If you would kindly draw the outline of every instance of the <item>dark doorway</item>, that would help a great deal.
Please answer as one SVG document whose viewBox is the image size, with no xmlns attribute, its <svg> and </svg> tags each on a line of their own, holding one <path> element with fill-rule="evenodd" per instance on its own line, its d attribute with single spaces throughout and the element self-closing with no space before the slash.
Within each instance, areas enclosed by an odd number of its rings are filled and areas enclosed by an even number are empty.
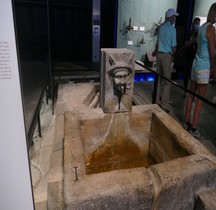
<svg viewBox="0 0 216 210">
<path fill-rule="evenodd" d="M 53 51 L 53 61 L 60 62 L 91 62 L 92 40 L 92 26 L 91 28 L 92 22 L 92 0 L 88 0 L 90 1 L 85 1 L 85 4 L 81 1 L 72 2 L 68 3 L 59 3 L 55 1 L 51 4 L 52 24 L 51 31 Z"/>
<path fill-rule="evenodd" d="M 177 37 L 178 49 L 180 49 L 185 43 L 185 41 L 189 40 L 190 30 L 191 22 L 192 22 L 194 6 L 195 0 L 187 0 L 189 1 L 182 0 L 178 0 L 177 9 L 177 13 L 178 11 L 179 15 L 177 18 L 176 25 L 177 33 Z"/>
<path fill-rule="evenodd" d="M 116 35 L 117 16 L 118 0 L 111 0 L 107 1 L 101 0 L 101 48 L 115 48 L 116 42 L 115 44 L 116 37 L 117 33 Z"/>
</svg>

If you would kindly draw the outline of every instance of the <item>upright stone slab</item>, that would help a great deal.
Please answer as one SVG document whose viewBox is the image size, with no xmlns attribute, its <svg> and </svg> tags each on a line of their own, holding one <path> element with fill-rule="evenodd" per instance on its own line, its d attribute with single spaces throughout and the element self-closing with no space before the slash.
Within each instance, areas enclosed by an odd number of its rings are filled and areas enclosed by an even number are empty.
<svg viewBox="0 0 216 210">
<path fill-rule="evenodd" d="M 132 107 L 133 85 L 134 76 L 135 60 L 135 56 L 134 52 L 128 49 L 115 49 L 109 48 L 111 49 L 101 49 L 101 89 L 100 104 L 102 109 L 105 113 L 126 112 L 131 111 Z"/>
</svg>

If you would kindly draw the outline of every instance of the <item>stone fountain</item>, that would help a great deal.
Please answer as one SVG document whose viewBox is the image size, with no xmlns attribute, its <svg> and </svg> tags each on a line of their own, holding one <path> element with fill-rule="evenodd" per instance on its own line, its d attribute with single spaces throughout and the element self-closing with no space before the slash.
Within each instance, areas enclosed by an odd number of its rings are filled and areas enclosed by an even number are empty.
<svg viewBox="0 0 216 210">
<path fill-rule="evenodd" d="M 196 193 L 216 186 L 216 158 L 198 141 L 186 131 L 171 117 L 155 104 L 149 105 L 132 106 L 134 67 L 134 53 L 127 49 L 102 49 L 101 58 L 100 108 L 92 108 L 80 105 L 72 108 L 64 113 L 64 136 L 63 197 L 63 209 L 108 209 L 113 210 L 117 209 L 170 210 L 193 210 L 196 200 Z M 92 91 L 86 98 L 90 105 L 97 88 L 92 83 Z"/>
</svg>

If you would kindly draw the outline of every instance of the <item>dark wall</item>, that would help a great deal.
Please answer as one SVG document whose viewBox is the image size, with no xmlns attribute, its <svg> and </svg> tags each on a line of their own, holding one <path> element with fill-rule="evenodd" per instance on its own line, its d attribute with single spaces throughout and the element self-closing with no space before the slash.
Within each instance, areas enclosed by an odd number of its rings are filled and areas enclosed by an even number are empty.
<svg viewBox="0 0 216 210">
<path fill-rule="evenodd" d="M 19 48 L 20 56 L 21 60 L 36 60 L 45 61 L 47 54 L 48 50 L 47 19 L 47 8 L 45 3 L 38 1 L 38 3 L 27 2 L 15 1 L 15 18 L 16 22 Z"/>
<path fill-rule="evenodd" d="M 92 0 L 87 0 L 83 1 L 77 0 L 50 0 L 50 8 L 49 6 L 50 16 L 51 42 L 52 46 L 52 60 L 66 62 L 86 61 L 91 62 L 92 56 Z M 48 34 L 47 11 L 47 0 L 15 0 L 16 16 L 17 27 L 19 46 L 20 56 L 22 60 L 46 60 L 48 53 Z M 117 11 L 117 4 L 118 0 L 113 0 L 105 1 L 101 0 L 101 33 L 100 40 L 101 48 L 110 47 L 115 47 L 115 43 L 116 33 L 115 29 L 117 21 L 116 13 Z"/>
<path fill-rule="evenodd" d="M 92 15 L 92 1 L 89 1 L 85 4 L 81 1 L 70 3 L 66 3 L 70 1 L 64 3 L 58 4 L 56 0 L 51 4 L 50 10 L 51 12 L 51 29 L 53 57 L 53 61 L 73 62 L 78 61 L 91 61 L 92 41 L 91 23 Z"/>
<path fill-rule="evenodd" d="M 118 0 L 111 0 L 107 1 L 101 0 L 101 38 L 100 45 L 101 43 L 101 48 L 112 48 L 116 47 L 116 39 L 117 33 L 116 35 L 117 20 L 117 16 Z"/>
<path fill-rule="evenodd" d="M 21 86 L 23 98 L 24 107 L 25 123 L 28 136 L 31 131 L 32 126 L 37 119 L 35 115 L 43 99 L 43 93 L 47 84 L 49 80 L 48 55 L 48 35 L 47 8 L 46 1 L 41 0 L 36 1 L 24 1 L 16 0 L 13 5 L 15 25 L 16 31 L 16 36 L 18 51 L 19 66 L 21 81 Z"/>
<path fill-rule="evenodd" d="M 177 38 L 178 48 L 181 48 L 185 43 L 185 41 L 189 40 L 190 31 L 190 27 L 192 22 L 195 0 L 178 0 L 177 9 L 177 13 L 178 11 L 179 15 L 176 20 Z"/>
<path fill-rule="evenodd" d="M 53 18 L 52 22 L 53 52 L 53 57 L 55 61 L 80 62 L 91 62 L 92 56 L 92 0 L 85 1 L 64 1 L 56 0 L 51 4 L 52 18 Z M 101 23 L 100 44 L 101 48 L 110 48 L 114 47 L 115 35 L 115 29 L 117 18 L 115 18 L 116 6 L 117 0 L 113 0 L 105 1 L 101 0 Z"/>
</svg>

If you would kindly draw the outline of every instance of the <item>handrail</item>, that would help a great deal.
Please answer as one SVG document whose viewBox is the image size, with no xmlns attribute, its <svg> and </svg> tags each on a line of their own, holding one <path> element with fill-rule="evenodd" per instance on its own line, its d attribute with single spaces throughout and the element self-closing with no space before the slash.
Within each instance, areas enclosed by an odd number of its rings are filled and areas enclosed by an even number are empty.
<svg viewBox="0 0 216 210">
<path fill-rule="evenodd" d="M 30 127 L 27 132 L 27 136 L 28 146 L 29 150 L 33 142 L 33 137 L 35 130 L 36 125 L 38 122 L 39 135 L 41 138 L 41 132 L 40 117 L 40 113 L 41 107 L 43 103 L 44 93 L 45 95 L 46 84 L 41 91 L 40 97 L 39 99 L 35 110 L 34 113 L 30 126 Z"/>
<path fill-rule="evenodd" d="M 183 89 L 184 91 L 188 92 L 201 100 L 211 106 L 215 108 L 216 108 L 216 104 L 212 102 L 205 98 L 204 98 L 188 89 L 169 79 L 165 77 L 159 73 L 148 67 L 143 64 L 139 61 L 136 60 L 135 63 L 146 69 L 151 72 L 160 77 L 166 80 L 172 84 L 178 87 L 179 88 Z"/>
</svg>

